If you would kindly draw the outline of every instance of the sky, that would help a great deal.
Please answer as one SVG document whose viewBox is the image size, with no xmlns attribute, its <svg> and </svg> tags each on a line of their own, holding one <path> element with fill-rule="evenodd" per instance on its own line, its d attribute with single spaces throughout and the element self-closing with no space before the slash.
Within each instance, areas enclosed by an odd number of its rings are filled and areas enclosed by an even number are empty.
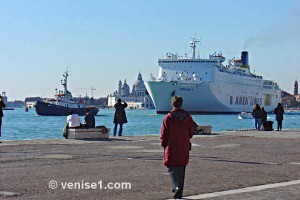
<svg viewBox="0 0 300 200">
<path fill-rule="evenodd" d="M 196 49 L 201 58 L 208 58 L 209 53 L 220 52 L 228 59 L 240 57 L 240 52 L 246 49 L 249 53 L 249 62 L 251 71 L 269 80 L 273 80 L 278 83 L 281 89 L 292 93 L 294 81 L 300 77 L 300 0 L 155 0 L 23 0 L 0 0 L 0 92 L 5 91 L 9 101 L 16 100 L 23 100 L 27 97 L 39 96 L 44 97 L 53 97 L 56 88 L 62 89 L 60 82 L 63 73 L 68 69 L 69 73 L 69 89 L 74 96 L 87 95 L 91 96 L 91 87 L 96 88 L 93 92 L 94 98 L 105 97 L 117 90 L 119 80 L 126 80 L 131 89 L 140 71 L 144 80 L 150 80 L 150 74 L 158 75 L 157 59 L 162 57 L 167 52 L 192 55 L 189 45 L 190 38 L 195 36 L 201 40 Z"/>
</svg>

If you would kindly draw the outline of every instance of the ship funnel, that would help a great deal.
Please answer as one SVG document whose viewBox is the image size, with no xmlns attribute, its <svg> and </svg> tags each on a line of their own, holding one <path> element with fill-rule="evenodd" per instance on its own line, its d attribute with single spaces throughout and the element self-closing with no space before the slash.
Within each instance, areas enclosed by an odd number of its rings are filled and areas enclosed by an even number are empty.
<svg viewBox="0 0 300 200">
<path fill-rule="evenodd" d="M 248 52 L 246 51 L 242 51 L 241 56 L 242 66 L 241 67 L 249 69 L 250 68 L 249 63 L 248 56 Z"/>
</svg>

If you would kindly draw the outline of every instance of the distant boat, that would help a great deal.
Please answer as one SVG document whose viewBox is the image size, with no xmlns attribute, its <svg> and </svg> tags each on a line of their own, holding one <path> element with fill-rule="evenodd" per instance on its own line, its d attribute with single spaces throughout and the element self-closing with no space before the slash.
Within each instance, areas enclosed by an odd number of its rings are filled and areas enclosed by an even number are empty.
<svg viewBox="0 0 300 200">
<path fill-rule="evenodd" d="M 2 110 L 14 110 L 14 108 L 10 107 L 6 107 L 2 108 Z"/>
<path fill-rule="evenodd" d="M 61 83 L 64 87 L 64 91 L 59 91 L 59 92 L 55 94 L 55 99 L 49 99 L 41 101 L 41 100 L 36 101 L 35 106 L 35 110 L 37 114 L 37 115 L 48 116 L 65 116 L 69 115 L 70 110 L 71 110 L 76 114 L 83 116 L 86 114 L 86 108 L 90 108 L 90 114 L 91 112 L 94 116 L 95 115 L 99 112 L 98 108 L 94 106 L 88 105 L 82 102 L 76 102 L 73 98 L 71 93 L 67 88 L 67 82 L 68 72 L 67 70 L 63 76 L 65 80 L 61 80 Z"/>
<path fill-rule="evenodd" d="M 252 113 L 246 112 L 240 112 L 242 113 L 238 114 L 238 118 L 241 119 L 253 119 Z"/>
<path fill-rule="evenodd" d="M 300 115 L 300 110 L 286 110 L 284 114 L 289 115 Z"/>
</svg>

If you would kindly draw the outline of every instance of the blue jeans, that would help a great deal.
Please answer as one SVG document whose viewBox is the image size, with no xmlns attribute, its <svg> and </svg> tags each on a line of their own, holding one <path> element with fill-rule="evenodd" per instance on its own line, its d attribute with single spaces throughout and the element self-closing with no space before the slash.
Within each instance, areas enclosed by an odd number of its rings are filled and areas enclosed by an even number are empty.
<svg viewBox="0 0 300 200">
<path fill-rule="evenodd" d="M 261 128 L 262 123 L 262 119 L 260 118 L 254 118 L 255 122 L 255 128 L 256 130 L 260 130 Z"/>
<path fill-rule="evenodd" d="M 118 124 L 120 125 L 119 131 L 118 134 L 120 136 L 122 136 L 123 124 L 124 123 L 119 123 L 115 123 L 114 132 L 114 137 L 116 135 L 117 129 Z"/>
</svg>

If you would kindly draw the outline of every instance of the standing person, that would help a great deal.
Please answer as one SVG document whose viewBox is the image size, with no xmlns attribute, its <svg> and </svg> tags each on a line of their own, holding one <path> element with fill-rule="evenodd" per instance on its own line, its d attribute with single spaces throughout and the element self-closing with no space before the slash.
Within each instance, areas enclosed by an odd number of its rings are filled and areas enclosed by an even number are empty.
<svg viewBox="0 0 300 200">
<path fill-rule="evenodd" d="M 182 97 L 176 96 L 172 98 L 172 104 L 173 110 L 165 116 L 163 122 L 160 135 L 161 145 L 164 149 L 163 163 L 168 169 L 172 184 L 172 192 L 175 192 L 174 198 L 179 200 L 182 196 L 184 187 L 184 182 L 186 166 L 189 160 L 190 140 L 193 136 L 194 131 L 195 127 L 195 123 L 190 115 L 186 111 L 182 109 L 183 100 Z"/>
<path fill-rule="evenodd" d="M 264 107 L 261 108 L 262 112 L 262 123 L 266 122 L 267 120 L 267 113 L 264 108 Z"/>
<path fill-rule="evenodd" d="M 122 104 L 122 100 L 119 98 L 117 103 L 114 105 L 115 111 L 114 117 L 114 121 L 113 121 L 115 125 L 114 128 L 114 136 L 116 135 L 118 123 L 120 126 L 118 134 L 120 136 L 122 136 L 123 124 L 126 123 L 127 123 L 127 119 L 125 109 L 128 106 L 126 102 L 124 100 Z"/>
<path fill-rule="evenodd" d="M 1 136 L 2 119 L 3 115 L 4 116 L 2 108 L 5 107 L 6 107 L 6 106 L 2 99 L 2 97 L 0 94 L 0 138 Z M 0 143 L 2 143 L 1 140 Z"/>
<path fill-rule="evenodd" d="M 264 108 L 265 107 L 261 107 L 262 115 L 262 130 L 267 130 L 268 129 L 266 123 L 265 123 L 267 120 L 267 113 Z"/>
<path fill-rule="evenodd" d="M 275 108 L 274 112 L 276 116 L 277 126 L 277 131 L 281 131 L 282 127 L 282 123 L 283 119 L 284 110 L 281 104 L 282 103 L 278 103 L 277 107 Z"/>
<path fill-rule="evenodd" d="M 69 117 L 68 115 L 67 120 L 68 128 L 79 128 L 81 127 L 81 123 L 80 118 L 78 114 L 74 114 L 72 110 L 69 111 Z"/>
<path fill-rule="evenodd" d="M 255 128 L 258 132 L 261 128 L 263 115 L 263 113 L 259 105 L 257 104 L 255 104 L 252 114 L 253 117 L 255 122 Z"/>
<path fill-rule="evenodd" d="M 90 113 L 90 108 L 86 108 L 86 115 L 84 120 L 85 122 L 85 128 L 95 128 L 95 119 L 94 115 Z"/>
</svg>

